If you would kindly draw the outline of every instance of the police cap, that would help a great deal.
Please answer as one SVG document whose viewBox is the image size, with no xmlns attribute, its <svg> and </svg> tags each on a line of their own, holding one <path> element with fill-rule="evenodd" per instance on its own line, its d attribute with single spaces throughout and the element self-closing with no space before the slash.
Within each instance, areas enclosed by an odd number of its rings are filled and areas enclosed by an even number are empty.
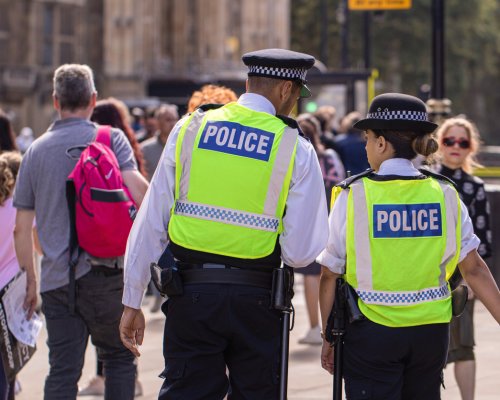
<svg viewBox="0 0 500 400">
<path fill-rule="evenodd" d="M 288 80 L 299 82 L 302 86 L 300 96 L 303 97 L 308 97 L 312 94 L 306 84 L 306 72 L 315 64 L 315 58 L 307 54 L 283 49 L 264 49 L 244 54 L 242 60 L 249 68 L 248 76 L 258 76 L 265 77 Z"/>
<path fill-rule="evenodd" d="M 366 118 L 360 120 L 353 125 L 354 128 L 362 130 L 370 129 L 375 130 L 411 131 L 422 134 L 433 132 L 437 128 L 437 124 L 430 121 L 424 102 L 416 97 L 399 93 L 386 93 L 375 97 L 371 104 Z"/>
</svg>

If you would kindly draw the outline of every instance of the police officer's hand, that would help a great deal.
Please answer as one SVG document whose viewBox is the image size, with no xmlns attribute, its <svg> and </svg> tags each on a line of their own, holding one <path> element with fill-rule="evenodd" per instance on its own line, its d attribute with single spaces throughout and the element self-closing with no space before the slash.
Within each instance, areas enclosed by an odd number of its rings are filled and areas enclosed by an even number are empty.
<svg viewBox="0 0 500 400">
<path fill-rule="evenodd" d="M 323 340 L 323 342 L 321 354 L 321 366 L 331 374 L 333 374 L 334 370 L 334 350 L 329 343 L 325 340 Z"/>
<path fill-rule="evenodd" d="M 124 310 L 121 319 L 119 328 L 121 340 L 125 347 L 129 349 L 135 356 L 139 357 L 140 353 L 137 346 L 142 345 L 144 336 L 145 324 L 145 319 L 142 310 L 124 306 Z"/>
</svg>

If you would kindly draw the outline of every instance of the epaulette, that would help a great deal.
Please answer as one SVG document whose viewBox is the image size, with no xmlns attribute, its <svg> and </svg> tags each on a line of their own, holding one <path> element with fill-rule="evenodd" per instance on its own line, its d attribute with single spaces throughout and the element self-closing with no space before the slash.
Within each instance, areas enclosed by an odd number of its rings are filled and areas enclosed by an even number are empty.
<svg viewBox="0 0 500 400">
<path fill-rule="evenodd" d="M 299 130 L 298 131 L 299 135 L 308 140 L 300 128 L 300 127 L 297 121 L 294 119 L 290 117 L 282 115 L 276 115 L 276 117 L 283 121 L 288 127 Z"/>
<path fill-rule="evenodd" d="M 419 172 L 420 172 L 424 175 L 430 177 L 449 183 L 454 187 L 456 188 L 456 183 L 451 179 L 445 176 L 435 172 L 429 170 L 424 168 L 419 168 Z"/>
<path fill-rule="evenodd" d="M 282 115 L 276 115 L 276 117 L 283 121 L 286 125 L 292 128 L 297 129 L 299 128 L 298 124 L 296 120 L 290 117 Z"/>
<path fill-rule="evenodd" d="M 338 184 L 336 186 L 340 187 L 343 189 L 347 189 L 351 184 L 357 180 L 361 179 L 361 178 L 370 176 L 373 172 L 373 169 L 368 169 L 358 174 L 348 177 Z"/>
<path fill-rule="evenodd" d="M 210 110 L 217 109 L 223 106 L 225 104 L 219 104 L 211 103 L 209 104 L 204 104 L 198 107 L 198 109 L 202 111 L 206 111 Z"/>
</svg>

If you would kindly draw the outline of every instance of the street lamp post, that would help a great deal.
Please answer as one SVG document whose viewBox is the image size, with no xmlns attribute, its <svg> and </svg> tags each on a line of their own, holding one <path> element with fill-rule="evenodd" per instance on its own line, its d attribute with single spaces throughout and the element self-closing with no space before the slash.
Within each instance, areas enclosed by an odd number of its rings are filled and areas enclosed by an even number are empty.
<svg viewBox="0 0 500 400">
<path fill-rule="evenodd" d="M 445 97 L 445 62 L 444 39 L 445 25 L 444 0 L 433 0 L 432 5 L 432 76 L 431 97 L 427 102 L 430 113 L 436 123 L 440 123 L 443 119 L 451 113 L 451 101 Z"/>
</svg>

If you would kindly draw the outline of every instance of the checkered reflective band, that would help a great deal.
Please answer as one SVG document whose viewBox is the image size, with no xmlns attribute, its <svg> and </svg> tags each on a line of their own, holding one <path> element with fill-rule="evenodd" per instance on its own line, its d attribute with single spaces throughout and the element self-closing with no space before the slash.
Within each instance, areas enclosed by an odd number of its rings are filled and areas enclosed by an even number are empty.
<svg viewBox="0 0 500 400">
<path fill-rule="evenodd" d="M 249 65 L 249 74 L 271 77 L 282 78 L 293 80 L 298 80 L 305 81 L 307 70 L 304 68 L 283 68 L 267 67 L 255 65 Z"/>
<path fill-rule="evenodd" d="M 379 111 L 367 114 L 367 118 L 375 119 L 392 120 L 401 120 L 422 121 L 429 121 L 427 112 L 413 111 L 402 110 L 394 111 L 389 111 L 385 110 L 383 111 Z"/>
<path fill-rule="evenodd" d="M 361 300 L 366 304 L 389 305 L 409 305 L 428 302 L 447 298 L 450 294 L 447 284 L 440 287 L 429 288 L 417 291 L 399 292 L 372 291 L 356 290 Z"/>
<path fill-rule="evenodd" d="M 174 214 L 202 219 L 225 223 L 227 224 L 234 225 L 243 226 L 255 229 L 273 232 L 278 231 L 279 222 L 278 218 L 271 217 L 235 210 L 219 207 L 211 206 L 185 201 L 181 201 L 177 200 L 174 210 Z"/>
</svg>

